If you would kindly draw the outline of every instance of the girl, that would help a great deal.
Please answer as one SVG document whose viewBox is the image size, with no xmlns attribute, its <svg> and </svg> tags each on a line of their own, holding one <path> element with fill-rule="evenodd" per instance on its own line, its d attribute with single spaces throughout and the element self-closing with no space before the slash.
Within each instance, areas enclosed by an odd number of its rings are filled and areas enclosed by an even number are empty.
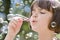
<svg viewBox="0 0 60 40">
<path fill-rule="evenodd" d="M 53 37 L 55 37 L 55 33 L 60 33 L 60 11 L 59 13 L 60 9 L 59 7 L 52 7 L 56 4 L 53 4 L 54 1 L 46 0 L 37 0 L 35 1 L 34 1 L 31 7 L 31 18 L 28 20 L 30 20 L 30 24 L 32 28 L 32 30 L 36 31 L 39 35 L 38 36 L 38 40 L 53 40 Z M 8 29 L 8 33 L 5 39 L 6 40 L 13 40 L 18 32 L 19 32 L 23 22 L 23 19 L 20 18 L 16 19 L 18 20 L 14 19 L 10 22 L 8 26 L 9 28 Z M 56 39 L 55 38 L 55 40 L 56 40 Z"/>
</svg>

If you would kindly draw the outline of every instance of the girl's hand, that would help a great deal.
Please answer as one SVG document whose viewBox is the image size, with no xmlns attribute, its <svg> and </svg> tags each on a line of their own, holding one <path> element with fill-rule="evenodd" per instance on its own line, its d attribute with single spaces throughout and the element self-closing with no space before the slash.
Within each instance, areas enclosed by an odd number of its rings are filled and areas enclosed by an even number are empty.
<svg viewBox="0 0 60 40">
<path fill-rule="evenodd" d="M 15 19 L 11 20 L 8 26 L 8 33 L 5 38 L 4 40 L 14 40 L 15 37 L 18 32 L 19 32 L 23 22 L 24 21 L 20 18 L 16 18 L 18 19 L 13 18 Z"/>
<path fill-rule="evenodd" d="M 24 21 L 20 18 L 15 19 L 11 20 L 8 26 L 8 34 L 10 34 L 16 36 L 17 33 L 19 32 L 23 22 Z"/>
</svg>

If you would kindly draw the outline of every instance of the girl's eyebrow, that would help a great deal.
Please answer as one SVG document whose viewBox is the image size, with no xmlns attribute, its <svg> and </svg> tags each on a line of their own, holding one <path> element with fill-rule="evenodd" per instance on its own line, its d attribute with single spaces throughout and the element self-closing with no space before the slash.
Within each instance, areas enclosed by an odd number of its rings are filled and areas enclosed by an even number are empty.
<svg viewBox="0 0 60 40">
<path fill-rule="evenodd" d="M 41 11 L 44 9 L 40 8 L 37 10 Z"/>
<path fill-rule="evenodd" d="M 41 11 L 42 9 L 41 8 L 37 9 Z"/>
<path fill-rule="evenodd" d="M 38 6 L 37 7 L 33 6 L 32 11 L 35 11 L 35 8 L 38 8 L 39 12 L 40 11 L 43 9 Z"/>
</svg>

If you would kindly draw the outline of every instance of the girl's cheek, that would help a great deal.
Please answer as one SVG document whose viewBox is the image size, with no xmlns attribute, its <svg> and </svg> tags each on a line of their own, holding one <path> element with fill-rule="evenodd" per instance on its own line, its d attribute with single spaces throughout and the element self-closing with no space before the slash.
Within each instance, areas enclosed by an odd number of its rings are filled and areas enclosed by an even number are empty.
<svg viewBox="0 0 60 40">
<path fill-rule="evenodd" d="M 33 17 L 31 16 L 29 20 L 32 21 Z"/>
</svg>

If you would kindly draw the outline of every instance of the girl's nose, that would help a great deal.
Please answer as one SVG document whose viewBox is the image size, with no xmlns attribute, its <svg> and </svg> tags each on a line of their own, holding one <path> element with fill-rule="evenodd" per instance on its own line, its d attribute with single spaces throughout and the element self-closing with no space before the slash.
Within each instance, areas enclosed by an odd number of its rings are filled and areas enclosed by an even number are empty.
<svg viewBox="0 0 60 40">
<path fill-rule="evenodd" d="M 35 18 L 37 18 L 37 14 L 36 14 L 32 16 Z"/>
<path fill-rule="evenodd" d="M 36 18 L 37 16 L 38 15 L 33 16 Z"/>
</svg>

